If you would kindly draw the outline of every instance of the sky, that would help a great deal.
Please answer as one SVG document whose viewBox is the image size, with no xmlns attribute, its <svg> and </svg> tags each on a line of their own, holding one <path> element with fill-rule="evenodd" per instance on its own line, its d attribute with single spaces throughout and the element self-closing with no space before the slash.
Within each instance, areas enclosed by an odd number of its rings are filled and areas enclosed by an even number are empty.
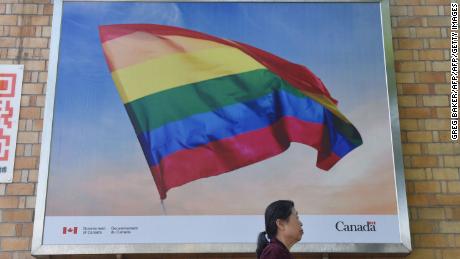
<svg viewBox="0 0 460 259">
<path fill-rule="evenodd" d="M 253 45 L 295 63 L 305 65 L 324 82 L 332 96 L 339 101 L 339 108 L 361 133 L 365 144 L 350 153 L 327 173 L 315 167 L 316 152 L 313 148 L 295 143 L 285 152 L 272 158 L 220 176 L 201 179 L 169 191 L 165 204 L 170 214 L 191 215 L 262 214 L 267 204 L 276 199 L 293 199 L 300 214 L 396 214 L 396 205 L 392 153 L 379 7 L 379 3 L 178 3 L 64 2 L 55 101 L 46 214 L 55 216 L 154 215 L 162 214 L 159 196 L 139 144 L 105 62 L 98 34 L 98 26 L 107 24 L 148 23 L 178 26 Z"/>
</svg>

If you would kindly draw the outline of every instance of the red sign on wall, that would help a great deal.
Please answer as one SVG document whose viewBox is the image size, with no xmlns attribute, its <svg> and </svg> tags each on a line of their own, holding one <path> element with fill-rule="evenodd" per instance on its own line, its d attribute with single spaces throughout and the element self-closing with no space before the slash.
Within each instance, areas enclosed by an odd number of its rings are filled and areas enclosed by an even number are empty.
<svg viewBox="0 0 460 259">
<path fill-rule="evenodd" d="M 19 115 L 21 94 L 23 71 L 23 65 L 0 65 L 0 182 L 12 182 L 16 144 L 19 120 Z"/>
</svg>

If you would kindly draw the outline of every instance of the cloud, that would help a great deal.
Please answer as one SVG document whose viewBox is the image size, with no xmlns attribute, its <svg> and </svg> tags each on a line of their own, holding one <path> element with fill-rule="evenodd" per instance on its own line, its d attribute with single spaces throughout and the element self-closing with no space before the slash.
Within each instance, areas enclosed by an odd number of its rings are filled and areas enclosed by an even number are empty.
<svg viewBox="0 0 460 259">
<path fill-rule="evenodd" d="M 181 14 L 177 4 L 171 3 L 121 3 L 117 2 L 93 3 L 65 3 L 64 10 L 64 19 L 79 21 L 83 21 L 87 24 L 92 22 L 96 22 L 100 24 L 121 23 L 147 23 L 152 22 L 164 24 L 174 24 L 179 26 L 182 22 Z"/>
<path fill-rule="evenodd" d="M 153 182 L 153 177 L 144 171 L 129 171 L 117 172 L 116 168 L 109 169 L 105 168 L 106 171 L 94 171 L 92 176 L 87 175 L 85 176 L 79 175 L 77 170 L 70 170 L 74 173 L 64 177 L 54 178 L 48 190 L 47 210 L 46 211 L 47 216 L 97 216 L 110 215 L 117 216 L 140 215 L 155 215 L 162 214 L 159 197 Z"/>
</svg>

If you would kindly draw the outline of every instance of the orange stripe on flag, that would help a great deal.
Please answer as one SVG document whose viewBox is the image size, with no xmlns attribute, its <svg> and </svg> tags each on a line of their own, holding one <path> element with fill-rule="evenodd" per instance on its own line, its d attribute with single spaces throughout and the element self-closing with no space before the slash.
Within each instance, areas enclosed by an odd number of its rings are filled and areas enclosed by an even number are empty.
<svg viewBox="0 0 460 259">
<path fill-rule="evenodd" d="M 195 51 L 213 48 L 231 48 L 231 47 L 211 41 L 180 36 L 168 36 L 154 35 L 150 33 L 139 31 L 107 41 L 102 45 L 106 56 L 111 62 L 111 71 L 113 71 L 150 60 L 169 55 L 179 53 L 193 52 Z"/>
</svg>

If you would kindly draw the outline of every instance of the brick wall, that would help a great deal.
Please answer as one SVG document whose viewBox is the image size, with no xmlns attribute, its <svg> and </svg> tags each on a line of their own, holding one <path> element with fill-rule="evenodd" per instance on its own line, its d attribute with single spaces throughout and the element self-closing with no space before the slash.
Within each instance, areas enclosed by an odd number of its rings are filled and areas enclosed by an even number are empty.
<svg viewBox="0 0 460 259">
<path fill-rule="evenodd" d="M 43 112 L 45 96 L 44 91 L 47 75 L 46 69 L 49 52 L 48 48 L 50 33 L 50 17 L 52 13 L 52 5 L 47 1 L 27 1 L 27 5 L 16 1 L 0 0 L 0 64 L 24 64 L 25 68 L 19 127 L 13 183 L 9 184 L 0 184 L 0 258 L 18 258 L 31 256 L 29 252 L 33 225 L 33 217 L 35 202 L 35 193 L 38 171 Z"/>
<path fill-rule="evenodd" d="M 436 0 L 395 0 L 391 10 L 392 15 L 393 37 L 400 117 L 408 200 L 410 212 L 411 230 L 414 249 L 412 257 L 417 258 L 460 258 L 460 183 L 459 178 L 460 156 L 460 144 L 451 142 L 449 129 L 450 121 L 449 103 L 450 85 L 450 52 L 449 48 L 450 26 L 450 1 Z"/>
<path fill-rule="evenodd" d="M 414 250 L 409 258 L 419 258 L 460 259 L 460 144 L 450 142 L 449 127 L 449 95 L 450 91 L 449 38 L 450 0 L 391 0 L 391 15 L 400 118 L 408 199 L 410 215 L 412 239 Z M 0 0 L 0 64 L 25 64 L 25 69 L 13 184 L 0 184 L 0 258 L 30 258 L 30 247 L 38 168 L 48 60 L 51 28 L 52 5 L 50 0 Z M 231 255 L 175 255 L 173 256 L 154 256 L 150 258 L 253 258 L 252 255 L 243 256 Z M 330 258 L 385 258 L 378 255 L 331 255 Z M 322 255 L 304 255 L 296 258 L 322 258 Z M 105 258 L 115 258 L 115 256 L 98 256 Z M 130 258 L 139 258 L 139 256 L 126 256 Z"/>
</svg>

